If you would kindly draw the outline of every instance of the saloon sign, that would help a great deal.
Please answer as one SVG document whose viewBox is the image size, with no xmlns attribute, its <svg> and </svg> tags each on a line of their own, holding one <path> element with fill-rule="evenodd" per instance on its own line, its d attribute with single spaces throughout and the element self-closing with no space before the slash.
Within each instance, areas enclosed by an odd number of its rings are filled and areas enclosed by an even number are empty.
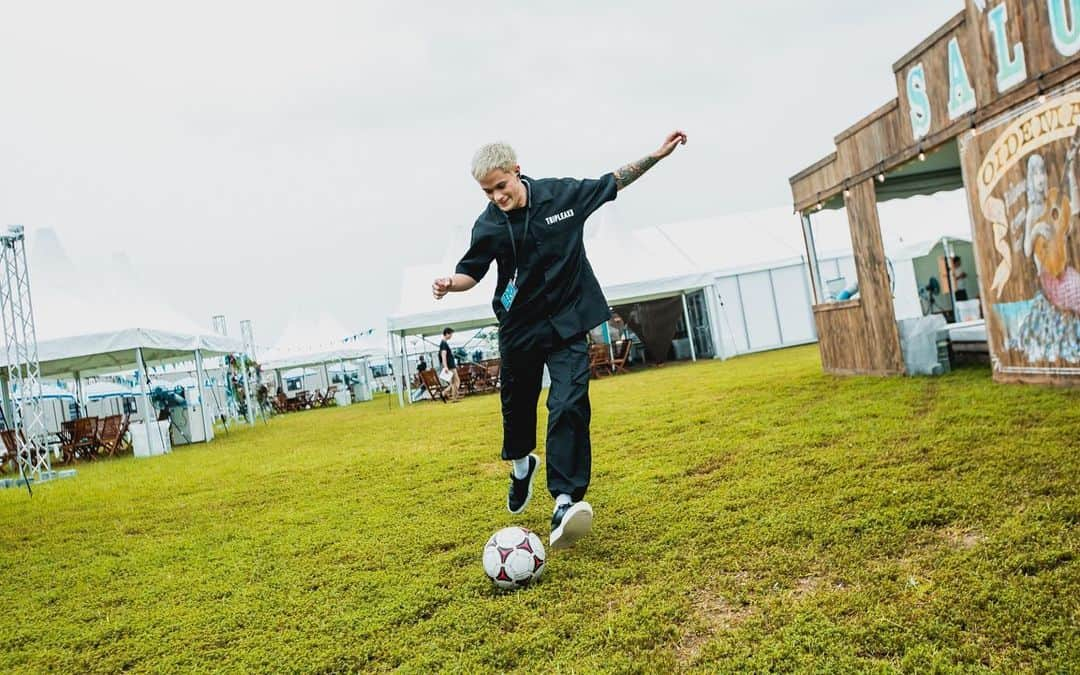
<svg viewBox="0 0 1080 675">
<path fill-rule="evenodd" d="M 935 43 L 903 64 L 898 73 L 898 85 L 905 103 L 912 140 L 917 141 L 952 124 L 976 109 L 1033 80 L 1080 52 L 1080 0 L 969 0 L 965 15 Z"/>
</svg>

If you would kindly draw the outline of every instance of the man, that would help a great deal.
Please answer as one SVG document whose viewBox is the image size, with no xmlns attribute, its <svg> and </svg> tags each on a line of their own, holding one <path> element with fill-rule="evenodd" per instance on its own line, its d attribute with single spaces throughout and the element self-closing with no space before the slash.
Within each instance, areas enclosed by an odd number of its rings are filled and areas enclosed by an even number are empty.
<svg viewBox="0 0 1080 675">
<path fill-rule="evenodd" d="M 546 444 L 548 490 L 555 499 L 550 545 L 555 549 L 568 547 L 588 533 L 594 516 L 590 505 L 583 500 L 589 484 L 591 468 L 589 377 L 587 332 L 610 317 L 609 307 L 584 252 L 583 229 L 588 216 L 688 139 L 685 133 L 675 130 L 654 153 L 594 180 L 532 179 L 522 175 L 514 150 L 503 142 L 483 146 L 473 158 L 472 173 L 491 202 L 473 225 L 471 244 L 452 276 L 434 280 L 432 290 L 436 299 L 473 288 L 496 260 L 499 269 L 493 306 L 499 324 L 503 429 L 502 459 L 512 462 L 507 508 L 513 514 L 521 513 L 529 502 L 539 459 L 533 452 L 536 445 L 537 404 L 545 364 L 552 378 L 547 403 L 549 413 Z"/>
<path fill-rule="evenodd" d="M 954 293 L 957 301 L 964 301 L 968 300 L 968 296 L 966 288 L 967 275 L 962 266 L 962 262 L 960 256 L 953 256 L 951 260 L 953 278 L 955 281 L 955 289 Z"/>
<path fill-rule="evenodd" d="M 456 361 L 452 351 L 448 342 L 451 338 L 454 332 L 452 328 L 446 326 L 442 334 L 443 338 L 439 346 L 439 358 L 442 368 L 441 375 L 444 373 L 449 375 L 449 377 L 443 377 L 448 381 L 448 385 L 443 391 L 443 396 L 448 398 L 452 402 L 457 402 L 459 398 L 458 392 L 460 384 L 456 369 Z"/>
</svg>

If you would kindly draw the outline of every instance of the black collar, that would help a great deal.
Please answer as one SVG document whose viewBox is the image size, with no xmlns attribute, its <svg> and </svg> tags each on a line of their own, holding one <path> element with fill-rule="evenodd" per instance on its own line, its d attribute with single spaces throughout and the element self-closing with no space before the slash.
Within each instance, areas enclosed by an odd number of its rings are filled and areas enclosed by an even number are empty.
<svg viewBox="0 0 1080 675">
<path fill-rule="evenodd" d="M 549 181 L 543 181 L 537 180 L 522 174 L 521 179 L 528 181 L 530 188 L 530 207 L 534 207 L 551 200 L 553 196 L 548 185 Z"/>
</svg>

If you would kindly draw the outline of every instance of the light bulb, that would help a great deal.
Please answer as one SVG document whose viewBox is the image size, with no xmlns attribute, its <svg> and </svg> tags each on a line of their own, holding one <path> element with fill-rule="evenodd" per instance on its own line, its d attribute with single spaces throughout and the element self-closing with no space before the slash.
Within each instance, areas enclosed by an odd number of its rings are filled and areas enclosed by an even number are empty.
<svg viewBox="0 0 1080 675">
<path fill-rule="evenodd" d="M 885 177 L 884 173 L 879 173 L 877 177 L 878 182 L 880 183 L 884 183 L 885 179 Z"/>
</svg>

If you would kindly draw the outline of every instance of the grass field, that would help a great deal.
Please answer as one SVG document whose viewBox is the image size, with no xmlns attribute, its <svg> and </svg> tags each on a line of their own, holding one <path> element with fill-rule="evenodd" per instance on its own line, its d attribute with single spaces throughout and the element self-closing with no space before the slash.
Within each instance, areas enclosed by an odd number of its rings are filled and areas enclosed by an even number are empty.
<svg viewBox="0 0 1080 675">
<path fill-rule="evenodd" d="M 121 459 L 80 466 L 77 478 L 40 486 L 31 501 L 24 491 L 0 490 L 1 669 L 27 671 L 290 671 L 405 670 L 590 672 L 595 671 L 1080 671 L 1080 392 L 992 384 L 986 368 L 930 379 L 836 379 L 821 374 L 815 346 L 718 362 L 655 369 L 593 383 L 593 534 L 574 549 L 553 554 L 539 585 L 509 595 L 495 592 L 479 567 L 482 546 L 494 529 L 518 523 L 547 535 L 552 501 L 543 491 L 519 518 L 505 512 L 507 465 L 497 460 L 501 434 L 497 396 L 476 397 L 454 406 L 428 403 L 401 410 L 387 401 L 294 414 L 153 460 Z"/>
</svg>

